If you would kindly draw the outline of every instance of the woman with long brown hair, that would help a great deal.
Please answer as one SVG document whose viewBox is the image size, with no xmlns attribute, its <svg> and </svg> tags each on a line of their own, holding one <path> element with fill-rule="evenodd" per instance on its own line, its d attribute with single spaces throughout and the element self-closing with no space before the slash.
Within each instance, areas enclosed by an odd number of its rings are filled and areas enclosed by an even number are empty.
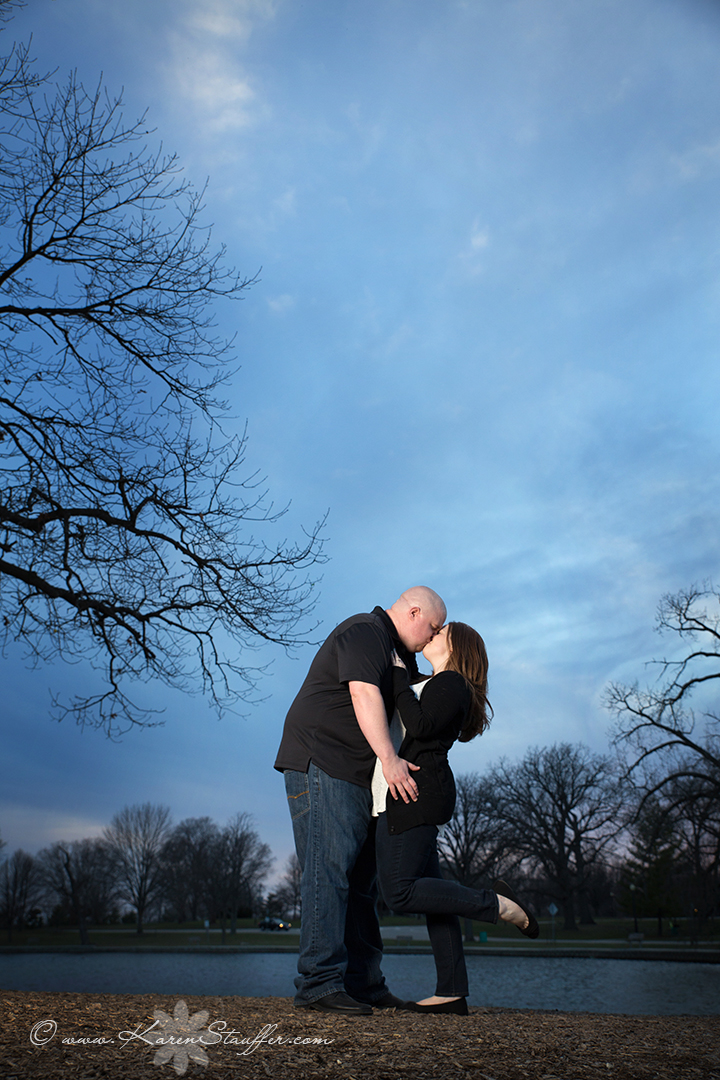
<svg viewBox="0 0 720 1080">
<path fill-rule="evenodd" d="M 375 810 L 378 814 L 376 845 L 378 873 L 384 900 L 393 912 L 425 914 L 437 972 L 437 988 L 434 996 L 405 1006 L 412 1011 L 467 1014 L 468 987 L 459 916 L 497 924 L 498 918 L 516 925 L 522 934 L 534 938 L 539 932 L 536 920 L 504 881 L 494 881 L 494 890 L 471 889 L 441 877 L 437 848 L 438 826 L 450 821 L 455 803 L 455 783 L 446 755 L 456 740 L 467 742 L 488 728 L 493 712 L 487 697 L 488 658 L 482 637 L 465 623 L 451 622 L 440 630 L 422 652 L 434 670 L 429 678 L 410 687 L 404 663 L 395 656 L 394 681 L 396 712 L 390 729 L 401 757 L 419 767 L 412 774 L 418 788 L 418 800 L 407 802 L 390 797 L 378 762 L 373 779 Z"/>
</svg>

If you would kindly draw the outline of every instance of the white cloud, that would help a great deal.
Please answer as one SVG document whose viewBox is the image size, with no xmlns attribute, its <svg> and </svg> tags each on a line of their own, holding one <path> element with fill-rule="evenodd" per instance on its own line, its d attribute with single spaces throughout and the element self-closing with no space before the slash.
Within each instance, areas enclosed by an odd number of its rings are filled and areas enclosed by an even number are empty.
<svg viewBox="0 0 720 1080">
<path fill-rule="evenodd" d="M 209 50 L 195 55 L 192 66 L 186 69 L 179 66 L 175 67 L 175 82 L 182 95 L 205 120 L 211 131 L 220 132 L 244 127 L 252 122 L 253 116 L 250 108 L 256 96 L 247 79 L 240 76 L 233 66 L 216 53 Z"/>
<path fill-rule="evenodd" d="M 486 228 L 482 229 L 479 226 L 477 222 L 475 222 L 471 232 L 470 245 L 473 250 L 480 250 L 486 248 L 489 243 L 489 233 Z"/>
<path fill-rule="evenodd" d="M 296 302 L 295 298 L 289 294 L 283 294 L 276 297 L 268 298 L 267 302 L 268 306 L 273 313 L 280 315 L 284 315 L 294 307 Z"/>
<path fill-rule="evenodd" d="M 693 180 L 708 173 L 715 174 L 720 164 L 720 139 L 692 147 L 681 154 L 673 155 L 671 160 L 683 180 Z"/>
<path fill-rule="evenodd" d="M 471 275 L 476 275 L 482 272 L 484 268 L 484 263 L 481 257 L 490 244 L 490 234 L 488 228 L 481 225 L 479 219 L 475 219 L 471 227 L 469 239 L 466 245 L 459 254 L 459 259 L 464 263 L 467 270 Z"/>
<path fill-rule="evenodd" d="M 226 39 L 245 40 L 249 37 L 258 19 L 271 18 L 275 13 L 275 4 L 270 0 L 194 0 L 192 10 L 186 21 L 192 29 Z"/>
<path fill-rule="evenodd" d="M 268 0 L 193 0 L 184 16 L 178 19 L 169 42 L 170 59 L 167 68 L 167 78 L 181 107 L 194 113 L 194 122 L 213 134 L 237 130 L 257 121 L 265 111 L 238 54 L 239 50 L 246 45 L 256 25 L 274 16 L 274 4 Z"/>
<path fill-rule="evenodd" d="M 353 101 L 346 110 L 346 114 L 359 141 L 356 151 L 356 167 L 364 168 L 375 158 L 382 146 L 386 143 L 388 134 L 386 122 L 376 116 L 371 119 L 367 119 L 359 103 Z"/>
<path fill-rule="evenodd" d="M 66 812 L 59 812 L 33 806 L 5 803 L 0 806 L 3 827 L 2 838 L 7 842 L 6 855 L 19 848 L 33 853 L 58 841 L 70 841 L 100 836 L 108 822 L 100 823 L 91 818 Z"/>
<path fill-rule="evenodd" d="M 274 205 L 281 214 L 289 216 L 296 214 L 296 197 L 294 188 L 288 188 L 283 194 L 274 201 Z"/>
</svg>

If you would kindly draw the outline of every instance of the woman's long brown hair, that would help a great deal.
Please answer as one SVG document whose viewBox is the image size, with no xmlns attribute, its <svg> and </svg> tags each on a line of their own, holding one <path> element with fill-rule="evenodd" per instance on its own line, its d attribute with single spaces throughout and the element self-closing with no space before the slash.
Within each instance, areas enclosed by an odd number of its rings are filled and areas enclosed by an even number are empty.
<svg viewBox="0 0 720 1080">
<path fill-rule="evenodd" d="M 472 693 L 472 703 L 467 721 L 459 736 L 459 741 L 467 742 L 487 729 L 493 716 L 493 711 L 487 696 L 488 682 L 488 660 L 485 644 L 479 633 L 466 624 L 459 622 L 449 622 L 448 627 L 450 654 L 445 670 L 452 670 L 464 677 Z"/>
</svg>

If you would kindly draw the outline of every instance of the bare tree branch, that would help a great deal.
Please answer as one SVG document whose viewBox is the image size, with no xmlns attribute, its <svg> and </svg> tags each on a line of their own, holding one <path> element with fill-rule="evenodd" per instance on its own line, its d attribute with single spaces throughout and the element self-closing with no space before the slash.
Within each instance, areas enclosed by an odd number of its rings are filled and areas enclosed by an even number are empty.
<svg viewBox="0 0 720 1080">
<path fill-rule="evenodd" d="M 202 195 L 180 178 L 177 158 L 149 148 L 145 117 L 126 122 L 119 99 L 111 99 L 101 86 L 88 94 L 74 75 L 60 88 L 32 72 L 26 49 L 19 47 L 0 61 L 0 602 L 2 640 L 24 642 L 31 659 L 87 660 L 103 673 L 104 688 L 57 705 L 56 712 L 116 733 L 130 725 L 148 722 L 151 714 L 129 697 L 128 684 L 154 677 L 175 688 L 202 690 L 219 709 L 250 694 L 254 677 L 245 652 L 264 640 L 288 647 L 307 639 L 306 616 L 313 602 L 312 568 L 322 561 L 320 522 L 297 543 L 277 538 L 277 523 L 286 511 L 274 509 L 258 476 L 244 474 L 245 435 L 225 436 L 220 422 L 227 409 L 220 392 L 231 376 L 230 343 L 216 333 L 215 302 L 237 300 L 254 280 L 226 267 L 224 248 L 214 249 L 201 219 Z M 220 643 L 226 635 L 234 642 L 229 659 Z"/>
<path fill-rule="evenodd" d="M 612 740 L 626 760 L 626 775 L 646 793 L 638 806 L 641 811 L 646 801 L 684 779 L 700 785 L 706 795 L 720 797 L 720 715 L 707 699 L 720 677 L 720 593 L 709 583 L 662 597 L 655 626 L 659 632 L 675 634 L 690 646 L 680 658 L 652 661 L 659 669 L 659 679 L 654 686 L 611 684 L 606 691 L 605 704 L 617 716 Z M 706 698 L 706 708 L 698 715 L 690 704 L 692 695 L 701 690 Z"/>
</svg>

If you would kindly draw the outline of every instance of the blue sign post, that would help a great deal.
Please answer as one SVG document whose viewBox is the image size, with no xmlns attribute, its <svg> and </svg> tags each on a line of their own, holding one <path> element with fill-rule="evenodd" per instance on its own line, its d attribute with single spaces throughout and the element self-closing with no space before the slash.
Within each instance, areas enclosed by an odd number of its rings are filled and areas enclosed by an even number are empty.
<svg viewBox="0 0 720 1080">
<path fill-rule="evenodd" d="M 552 942 L 555 943 L 555 917 L 559 910 L 555 904 L 552 901 L 547 910 L 551 916 Z"/>
</svg>

